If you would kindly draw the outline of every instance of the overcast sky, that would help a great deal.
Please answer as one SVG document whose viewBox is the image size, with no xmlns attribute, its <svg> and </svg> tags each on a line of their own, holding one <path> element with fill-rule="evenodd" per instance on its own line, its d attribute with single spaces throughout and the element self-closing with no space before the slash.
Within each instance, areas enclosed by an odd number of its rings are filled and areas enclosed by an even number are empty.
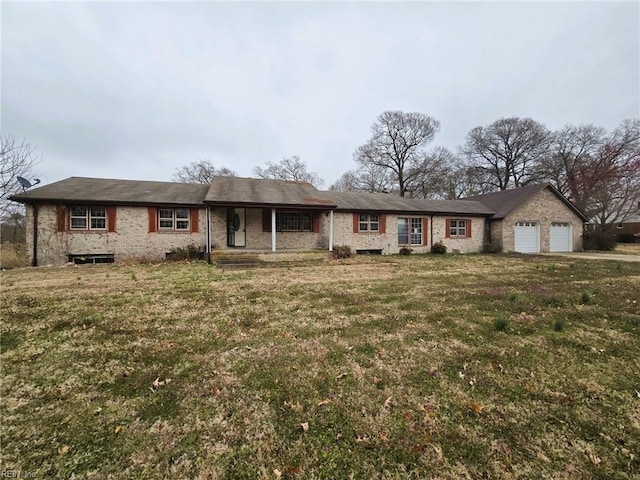
<svg viewBox="0 0 640 480">
<path fill-rule="evenodd" d="M 640 2 L 542 2 L 288 3 L 229 3 L 207 2 L 144 3 L 120 2 L 26 3 L 0 2 L 2 35 L 1 132 L 29 140 L 41 161 L 36 170 L 45 184 L 71 176 L 161 180 L 170 180 L 175 169 L 202 158 L 233 169 L 243 176 L 251 176 L 254 167 L 297 154 L 330 185 L 354 165 L 352 152 L 369 138 L 370 125 L 387 109 L 426 113 L 441 121 L 441 130 L 431 145 L 456 149 L 471 128 L 508 116 L 530 117 L 555 130 L 566 124 L 592 123 L 612 130 L 625 118 L 640 117 Z"/>
</svg>

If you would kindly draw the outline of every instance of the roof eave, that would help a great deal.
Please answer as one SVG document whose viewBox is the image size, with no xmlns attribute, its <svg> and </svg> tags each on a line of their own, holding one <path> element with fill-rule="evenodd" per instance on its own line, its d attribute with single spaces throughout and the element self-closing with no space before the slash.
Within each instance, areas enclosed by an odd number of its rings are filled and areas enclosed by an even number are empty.
<svg viewBox="0 0 640 480">
<path fill-rule="evenodd" d="M 334 210 L 338 207 L 334 204 L 316 204 L 294 203 L 275 203 L 253 202 L 243 202 L 221 201 L 204 200 L 205 205 L 220 207 L 226 207 L 230 208 L 234 207 L 251 208 L 262 208 L 291 209 L 322 210 Z"/>
<path fill-rule="evenodd" d="M 71 204 L 86 205 L 98 205 L 121 206 L 179 206 L 202 207 L 207 206 L 201 202 L 169 202 L 147 201 L 122 201 L 106 200 L 84 199 L 54 198 L 16 198 L 13 195 L 10 200 L 25 204 L 36 204 L 40 205 L 45 204 L 63 204 L 67 205 Z"/>
<path fill-rule="evenodd" d="M 477 212 L 462 212 L 444 211 L 422 210 L 400 210 L 368 208 L 357 208 L 339 207 L 334 210 L 341 213 L 356 212 L 372 212 L 384 214 L 415 215 L 441 215 L 464 216 L 474 216 L 489 217 L 493 215 L 493 212 L 487 212 L 483 213 Z"/>
</svg>

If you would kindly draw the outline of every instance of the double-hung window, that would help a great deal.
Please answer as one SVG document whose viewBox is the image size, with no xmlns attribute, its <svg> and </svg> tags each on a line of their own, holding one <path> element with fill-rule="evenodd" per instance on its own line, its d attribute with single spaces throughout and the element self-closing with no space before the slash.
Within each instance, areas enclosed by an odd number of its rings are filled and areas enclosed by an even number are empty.
<svg viewBox="0 0 640 480">
<path fill-rule="evenodd" d="M 398 232 L 398 245 L 423 245 L 423 218 L 398 218 L 397 228 Z"/>
<path fill-rule="evenodd" d="M 377 214 L 359 214 L 359 232 L 380 232 L 380 216 Z"/>
<path fill-rule="evenodd" d="M 71 230 L 105 230 L 107 221 L 106 208 L 101 206 L 81 206 L 75 205 L 70 207 L 70 226 Z"/>
<path fill-rule="evenodd" d="M 467 220 L 461 220 L 459 219 L 455 220 L 453 219 L 449 221 L 449 237 L 467 237 Z"/>
<path fill-rule="evenodd" d="M 158 221 L 160 230 L 190 231 L 190 213 L 188 208 L 161 208 L 159 211 Z"/>
</svg>

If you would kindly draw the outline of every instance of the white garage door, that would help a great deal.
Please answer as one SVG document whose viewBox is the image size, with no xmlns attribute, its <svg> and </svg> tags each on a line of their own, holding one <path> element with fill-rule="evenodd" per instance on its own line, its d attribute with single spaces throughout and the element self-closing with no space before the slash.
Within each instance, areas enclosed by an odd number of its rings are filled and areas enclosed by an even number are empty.
<svg viewBox="0 0 640 480">
<path fill-rule="evenodd" d="M 539 246 L 539 233 L 538 224 L 535 222 L 516 222 L 514 234 L 515 240 L 515 251 L 522 253 L 537 253 L 540 251 Z"/>
<path fill-rule="evenodd" d="M 552 223 L 550 229 L 550 252 L 568 252 L 572 251 L 571 232 L 570 223 Z"/>
</svg>

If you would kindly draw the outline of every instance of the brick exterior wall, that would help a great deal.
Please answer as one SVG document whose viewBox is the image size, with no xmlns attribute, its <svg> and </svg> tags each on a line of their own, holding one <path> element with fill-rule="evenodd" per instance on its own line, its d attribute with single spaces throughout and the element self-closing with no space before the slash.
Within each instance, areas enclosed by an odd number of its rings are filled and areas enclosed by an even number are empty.
<svg viewBox="0 0 640 480">
<path fill-rule="evenodd" d="M 397 254 L 402 246 L 398 244 L 398 218 L 421 218 L 427 220 L 427 230 L 422 234 L 427 236 L 426 246 L 407 245 L 416 253 L 425 253 L 430 252 L 432 242 L 443 241 L 449 251 L 458 250 L 463 253 L 477 252 L 481 250 L 483 244 L 484 226 L 485 219 L 481 217 L 456 217 L 413 215 L 386 215 L 386 233 L 382 234 L 376 233 L 353 233 L 353 213 L 341 213 L 334 213 L 334 245 L 347 244 L 354 250 L 382 250 L 383 254 Z M 446 219 L 471 219 L 472 234 L 470 238 L 460 239 L 446 238 Z"/>
<path fill-rule="evenodd" d="M 131 259 L 161 260 L 165 258 L 165 254 L 174 248 L 195 245 L 200 248 L 204 248 L 206 241 L 206 209 L 198 209 L 198 232 L 149 232 L 149 215 L 147 207 L 134 207 L 120 206 L 116 207 L 116 232 L 99 231 L 85 232 L 65 231 L 59 232 L 57 222 L 57 205 L 39 205 L 38 210 L 38 265 L 59 265 L 67 263 L 68 255 L 85 255 L 114 254 L 116 262 Z M 33 207 L 28 204 L 26 210 L 27 232 L 27 245 L 31 262 L 33 258 Z"/>
<path fill-rule="evenodd" d="M 549 252 L 550 246 L 550 227 L 553 222 L 571 223 L 572 229 L 573 251 L 582 251 L 582 240 L 583 224 L 582 219 L 571 210 L 548 189 L 544 189 L 538 193 L 526 203 L 512 212 L 501 221 L 494 221 L 492 227 L 492 240 L 499 244 L 504 252 L 513 252 L 515 248 L 514 230 L 516 222 L 538 222 L 540 226 L 540 252 Z M 498 235 L 501 231 L 502 235 Z"/>
<path fill-rule="evenodd" d="M 201 249 L 205 248 L 207 232 L 206 208 L 197 208 L 198 232 L 149 232 L 149 209 L 145 207 L 116 206 L 116 232 L 106 230 L 90 232 L 58 231 L 57 205 L 39 205 L 38 210 L 38 265 L 58 265 L 66 263 L 69 255 L 86 255 L 113 254 L 116 262 L 128 259 L 162 260 L 168 252 L 175 248 L 194 245 Z M 426 245 L 408 245 L 416 253 L 427 253 L 434 242 L 443 241 L 450 252 L 455 250 L 465 253 L 481 251 L 485 238 L 485 217 L 459 217 L 386 214 L 384 233 L 354 232 L 354 212 L 334 212 L 333 245 L 350 245 L 353 250 L 380 250 L 384 254 L 397 254 L 402 246 L 398 244 L 398 218 L 423 218 L 423 238 L 426 234 Z M 582 250 L 582 220 L 549 190 L 543 190 L 503 220 L 490 222 L 492 242 L 507 252 L 514 250 L 514 227 L 516 222 L 533 221 L 540 223 L 541 251 L 549 251 L 549 230 L 552 222 L 569 222 L 572 226 L 574 251 Z M 328 249 L 330 216 L 327 211 L 318 213 L 319 232 L 276 232 L 276 250 Z M 246 243 L 244 248 L 251 250 L 271 250 L 272 233 L 263 231 L 263 208 L 245 208 Z M 212 208 L 210 217 L 212 249 L 227 249 L 227 208 Z M 467 219 L 471 221 L 471 238 L 446 238 L 447 219 Z M 33 256 L 33 206 L 27 205 L 26 212 L 28 253 Z"/>
</svg>

